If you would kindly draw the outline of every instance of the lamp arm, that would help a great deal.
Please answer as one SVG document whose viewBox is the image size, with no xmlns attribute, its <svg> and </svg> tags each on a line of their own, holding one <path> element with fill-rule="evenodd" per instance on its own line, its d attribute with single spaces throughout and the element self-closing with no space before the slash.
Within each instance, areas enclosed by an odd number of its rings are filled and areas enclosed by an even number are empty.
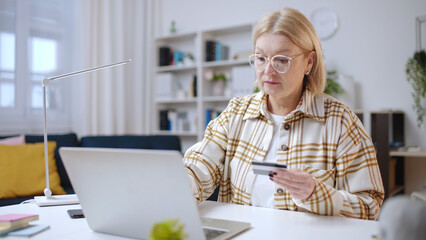
<svg viewBox="0 0 426 240">
<path fill-rule="evenodd" d="M 81 74 L 100 70 L 125 64 L 131 62 L 131 58 L 127 60 L 111 64 L 79 71 L 74 72 L 55 76 L 51 77 L 47 77 L 42 80 L 43 96 L 43 104 L 44 126 L 44 151 L 45 165 L 46 187 L 44 190 L 44 195 L 48 198 L 52 196 L 52 192 L 50 189 L 49 172 L 48 155 L 48 151 L 47 128 L 47 114 L 46 116 L 47 109 L 47 105 L 46 100 L 47 96 L 46 89 L 47 86 L 50 81 L 59 79 L 73 76 Z"/>
<path fill-rule="evenodd" d="M 115 63 L 93 68 L 83 70 L 65 74 L 55 76 L 51 77 L 48 77 L 42 80 L 42 84 L 43 86 L 47 85 L 50 81 L 59 79 L 73 76 L 85 73 L 96 71 L 103 69 L 104 69 L 121 65 L 126 64 L 132 61 L 133 60 L 129 59 L 127 60 Z"/>
<path fill-rule="evenodd" d="M 52 193 L 50 189 L 49 173 L 48 154 L 48 150 L 47 131 L 47 123 L 46 108 L 47 110 L 46 103 L 46 85 L 43 84 L 42 86 L 43 90 L 43 105 L 44 125 L 44 147 L 45 167 L 46 187 L 44 190 L 44 195 L 47 197 L 51 197 Z"/>
</svg>

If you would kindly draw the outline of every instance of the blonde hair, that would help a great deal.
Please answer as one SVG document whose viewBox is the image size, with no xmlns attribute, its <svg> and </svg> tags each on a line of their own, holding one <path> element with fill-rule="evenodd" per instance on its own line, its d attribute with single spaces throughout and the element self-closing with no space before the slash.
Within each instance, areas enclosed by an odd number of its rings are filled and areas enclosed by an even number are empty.
<svg viewBox="0 0 426 240">
<path fill-rule="evenodd" d="M 322 53 L 320 40 L 311 22 L 298 10 L 290 8 L 284 8 L 283 10 L 270 13 L 262 18 L 257 24 L 253 33 L 253 46 L 255 46 L 258 38 L 264 33 L 269 32 L 281 34 L 285 35 L 289 38 L 299 47 L 306 52 L 311 51 L 316 51 L 316 57 L 309 75 L 306 75 L 304 80 L 307 88 L 315 95 L 323 93 L 326 81 L 326 73 Z"/>
</svg>

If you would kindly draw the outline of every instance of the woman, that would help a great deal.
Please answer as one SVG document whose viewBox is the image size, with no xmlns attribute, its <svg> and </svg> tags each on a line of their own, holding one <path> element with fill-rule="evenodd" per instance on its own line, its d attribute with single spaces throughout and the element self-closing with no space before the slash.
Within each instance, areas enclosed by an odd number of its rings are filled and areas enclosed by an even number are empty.
<svg viewBox="0 0 426 240">
<path fill-rule="evenodd" d="M 267 15 L 257 23 L 253 35 L 254 53 L 249 59 L 250 65 L 255 69 L 257 76 L 257 86 L 262 90 L 258 93 L 248 96 L 233 98 L 220 116 L 209 123 L 202 141 L 194 145 L 186 152 L 184 160 L 196 200 L 202 201 L 209 197 L 216 187 L 220 185 L 219 201 L 297 211 L 305 211 L 317 214 L 344 216 L 365 219 L 376 219 L 384 198 L 384 192 L 374 147 L 370 138 L 358 118 L 349 108 L 328 95 L 323 94 L 326 78 L 320 43 L 313 26 L 303 14 L 296 10 L 287 8 Z M 252 161 L 262 161 L 283 163 L 287 165 L 288 170 L 278 170 L 271 172 L 269 176 L 255 175 L 252 170 Z"/>
</svg>

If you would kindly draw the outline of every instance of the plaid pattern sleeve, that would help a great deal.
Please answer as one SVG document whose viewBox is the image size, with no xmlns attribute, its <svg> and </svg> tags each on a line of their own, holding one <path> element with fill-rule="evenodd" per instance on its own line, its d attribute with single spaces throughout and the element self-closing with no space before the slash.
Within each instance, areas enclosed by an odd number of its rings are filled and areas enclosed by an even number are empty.
<svg viewBox="0 0 426 240">
<path fill-rule="evenodd" d="M 287 164 L 288 168 L 299 168 L 311 174 L 316 182 L 316 187 L 312 195 L 305 201 L 295 199 L 282 187 L 275 184 L 274 204 L 276 209 L 310 212 L 323 215 L 333 215 L 367 219 L 376 219 L 384 198 L 384 192 L 374 146 L 357 116 L 347 107 L 330 96 L 314 96 L 306 89 L 296 109 L 286 116 L 279 131 L 279 149 L 277 149 L 276 161 Z M 194 194 L 199 202 L 207 198 L 220 183 L 219 201 L 250 205 L 251 201 L 251 190 L 256 176 L 252 171 L 251 162 L 264 160 L 273 136 L 273 123 L 266 109 L 267 96 L 262 92 L 256 94 L 232 99 L 222 114 L 208 125 L 203 140 L 192 147 L 185 153 L 184 162 L 193 184 Z"/>
<path fill-rule="evenodd" d="M 345 154 L 335 161 L 337 166 L 334 175 L 335 180 L 330 185 L 328 179 L 315 173 L 312 169 L 305 169 L 305 171 L 310 172 L 314 177 L 316 184 L 316 188 L 310 198 L 305 201 L 294 199 L 293 200 L 297 205 L 311 212 L 323 215 L 334 215 L 373 220 L 377 218 L 384 196 L 381 178 L 376 159 L 374 148 L 370 142 L 360 142 L 357 146 L 353 146 L 353 151 Z"/>
<path fill-rule="evenodd" d="M 227 139 L 227 131 L 225 127 L 228 119 L 228 110 L 225 110 L 219 117 L 209 123 L 205 131 L 204 140 L 194 145 L 186 151 L 184 160 L 187 172 L 192 180 L 194 196 L 199 203 L 209 197 L 224 178 L 223 173 L 225 166 L 223 163 L 226 153 Z"/>
<path fill-rule="evenodd" d="M 311 212 L 326 215 L 339 215 L 356 218 L 367 219 L 376 219 L 384 198 L 384 191 L 377 161 L 375 149 L 370 138 L 356 115 L 345 106 L 331 98 L 325 101 L 325 106 L 326 126 L 332 124 L 329 129 L 335 128 L 327 132 L 337 135 L 335 137 L 338 141 L 333 154 L 335 161 L 333 169 L 334 181 L 329 181 L 330 178 L 322 176 L 310 169 L 305 170 L 315 177 L 316 184 L 316 188 L 314 192 L 308 200 L 304 201 L 294 199 L 294 202 L 299 206 Z M 330 121 L 337 117 L 335 121 Z"/>
</svg>

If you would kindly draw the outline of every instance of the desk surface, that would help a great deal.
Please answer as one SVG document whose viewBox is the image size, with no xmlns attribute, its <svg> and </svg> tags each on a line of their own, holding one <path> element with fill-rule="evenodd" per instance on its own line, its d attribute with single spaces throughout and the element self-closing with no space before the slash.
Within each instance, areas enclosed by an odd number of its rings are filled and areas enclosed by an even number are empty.
<svg viewBox="0 0 426 240">
<path fill-rule="evenodd" d="M 426 151 L 424 150 L 420 151 L 411 151 L 413 152 L 407 151 L 392 151 L 390 152 L 390 156 L 401 157 L 411 157 L 426 158 Z"/>
<path fill-rule="evenodd" d="M 319 216 L 313 214 L 254 207 L 208 201 L 200 204 L 199 209 L 201 217 L 215 218 L 251 222 L 252 228 L 234 238 L 235 239 L 331 239 L 372 239 L 372 236 L 379 234 L 379 229 L 378 222 L 374 221 L 351 219 L 340 217 Z M 15 213 L 26 213 L 39 214 L 39 220 L 35 224 L 49 224 L 51 228 L 30 238 L 34 240 L 48 239 L 129 239 L 121 237 L 93 232 L 88 226 L 85 219 L 71 219 L 67 213 L 67 209 L 73 209 L 80 208 L 80 205 L 74 205 L 51 207 L 39 207 L 35 204 L 24 204 L 0 207 L 0 214 Z M 24 239 L 17 237 L 6 237 L 5 240 L 20 239 Z"/>
</svg>

